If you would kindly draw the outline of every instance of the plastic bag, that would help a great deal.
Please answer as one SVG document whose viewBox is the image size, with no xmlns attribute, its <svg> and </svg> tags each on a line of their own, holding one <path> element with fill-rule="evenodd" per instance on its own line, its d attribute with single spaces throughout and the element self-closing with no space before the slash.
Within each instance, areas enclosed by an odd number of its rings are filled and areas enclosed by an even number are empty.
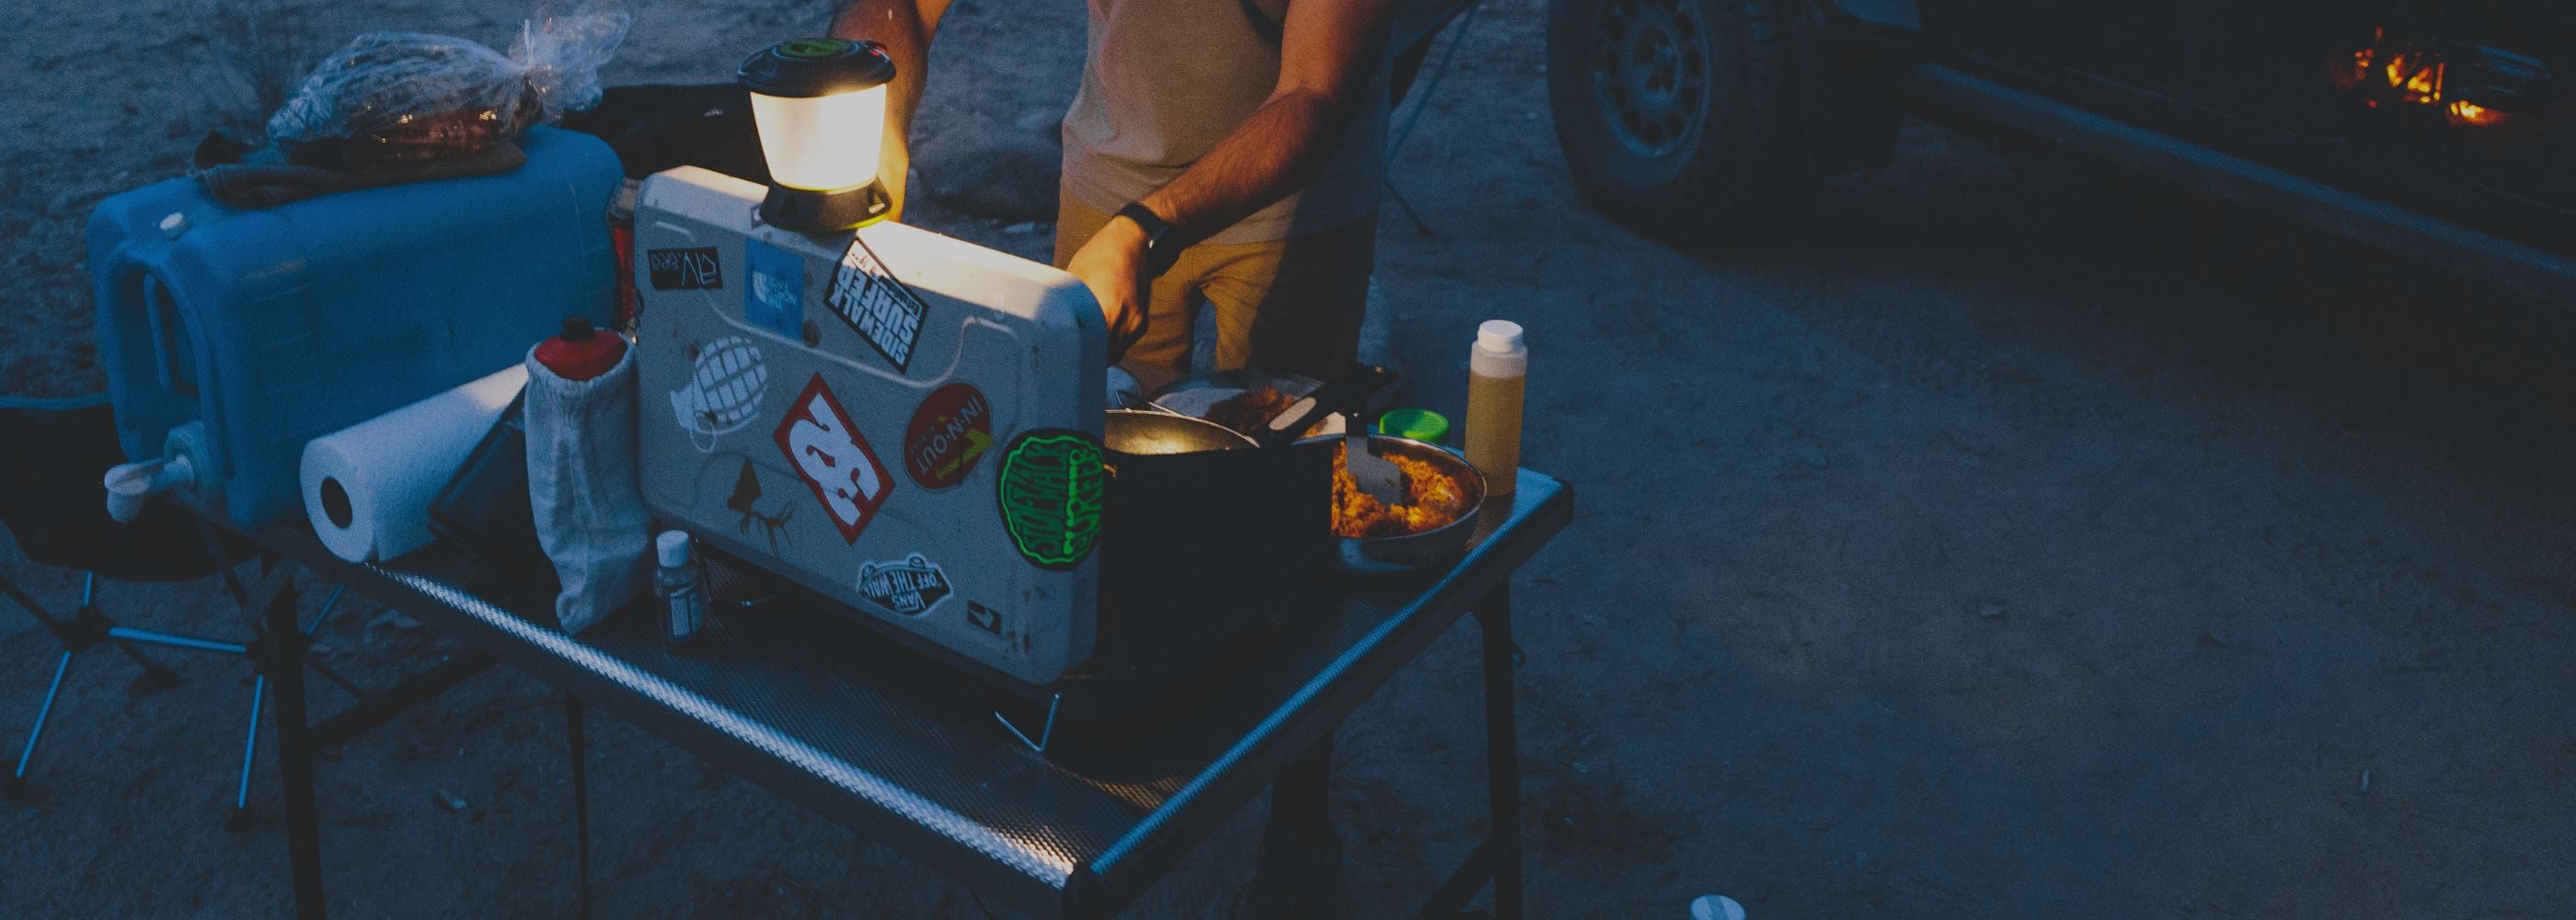
<svg viewBox="0 0 2576 920">
<path fill-rule="evenodd" d="M 509 56 L 462 38 L 419 33 L 381 32 L 363 34 L 323 61 L 267 123 L 270 140 L 296 162 L 341 167 L 464 156 L 516 137 L 529 126 L 559 120 L 564 111 L 595 106 L 601 95 L 598 73 L 627 33 L 632 17 L 612 0 L 549 0 L 525 22 Z"/>
</svg>

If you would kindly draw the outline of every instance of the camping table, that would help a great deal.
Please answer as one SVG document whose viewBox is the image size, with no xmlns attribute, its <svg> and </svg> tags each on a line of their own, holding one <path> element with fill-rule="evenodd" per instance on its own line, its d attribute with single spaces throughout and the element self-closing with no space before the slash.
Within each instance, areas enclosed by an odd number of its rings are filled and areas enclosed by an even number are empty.
<svg viewBox="0 0 2576 920">
<path fill-rule="evenodd" d="M 888 642 L 852 641 L 860 628 L 828 615 L 735 614 L 702 652 L 668 655 L 650 617 L 623 614 L 574 639 L 466 588 L 464 561 L 440 545 L 382 564 L 350 564 L 329 555 L 301 521 L 241 530 L 277 559 L 254 596 L 275 635 L 295 635 L 292 571 L 300 567 L 412 616 L 565 692 L 575 748 L 576 812 L 586 826 L 578 725 L 584 705 L 615 715 L 935 867 L 983 894 L 1043 917 L 1105 917 L 1131 901 L 1430 644 L 1471 609 L 1481 623 L 1491 830 L 1421 911 L 1424 917 L 1453 917 L 1490 881 L 1498 917 L 1521 916 L 1521 857 L 1508 578 L 1571 518 L 1572 490 L 1554 479 L 1521 470 L 1515 495 L 1487 503 L 1475 544 L 1447 571 L 1336 579 L 1314 622 L 1291 634 L 1280 662 L 1251 671 L 1239 709 L 1166 734 L 1216 740 L 1121 768 L 1092 770 L 1079 738 L 1045 739 L 1046 707 L 1016 710 L 1017 728 L 1055 746 L 1043 755 L 1004 728 L 990 700 L 962 678 Z M 273 699 L 297 914 L 318 918 L 323 905 L 313 754 L 350 733 L 307 724 L 300 668 L 281 667 Z"/>
</svg>

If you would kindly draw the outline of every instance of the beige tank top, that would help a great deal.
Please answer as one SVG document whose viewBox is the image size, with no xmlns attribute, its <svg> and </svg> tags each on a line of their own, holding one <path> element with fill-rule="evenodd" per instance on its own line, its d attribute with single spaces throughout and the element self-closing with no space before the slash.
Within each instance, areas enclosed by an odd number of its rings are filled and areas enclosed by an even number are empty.
<svg viewBox="0 0 2576 920">
<path fill-rule="evenodd" d="M 1280 51 L 1256 29 L 1241 0 L 1089 0 L 1088 56 L 1080 85 L 1064 125 L 1063 182 L 1073 198 L 1101 211 L 1112 211 L 1172 181 L 1255 111 L 1276 86 Z M 1381 72 L 1325 170 L 1310 185 L 1210 238 L 1210 242 L 1237 243 L 1271 241 L 1335 228 L 1375 214 L 1382 184 L 1388 101 Z M 1250 0 L 1270 24 L 1280 22 L 1288 0 Z"/>
</svg>

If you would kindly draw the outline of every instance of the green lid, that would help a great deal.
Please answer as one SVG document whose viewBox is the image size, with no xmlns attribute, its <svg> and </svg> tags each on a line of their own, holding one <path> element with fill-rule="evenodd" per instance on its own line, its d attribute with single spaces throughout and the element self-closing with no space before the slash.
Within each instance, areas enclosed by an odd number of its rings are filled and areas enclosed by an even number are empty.
<svg viewBox="0 0 2576 920">
<path fill-rule="evenodd" d="M 1380 419 L 1378 428 L 1379 434 L 1444 445 L 1450 430 L 1450 421 L 1438 413 L 1427 409 L 1401 408 L 1387 411 Z"/>
</svg>

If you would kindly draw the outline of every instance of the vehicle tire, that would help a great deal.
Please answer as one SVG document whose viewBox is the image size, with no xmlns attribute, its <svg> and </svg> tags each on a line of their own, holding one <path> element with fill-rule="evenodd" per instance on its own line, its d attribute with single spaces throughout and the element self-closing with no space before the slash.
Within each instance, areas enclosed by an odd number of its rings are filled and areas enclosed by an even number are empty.
<svg viewBox="0 0 2576 920">
<path fill-rule="evenodd" d="M 1583 194 L 1612 218 L 1678 246 L 1741 243 L 1774 235 L 1782 221 L 1796 217 L 1812 196 L 1816 179 L 1798 106 L 1797 51 L 1803 7 L 1795 0 L 1550 0 L 1547 54 L 1549 97 L 1561 149 Z"/>
</svg>

